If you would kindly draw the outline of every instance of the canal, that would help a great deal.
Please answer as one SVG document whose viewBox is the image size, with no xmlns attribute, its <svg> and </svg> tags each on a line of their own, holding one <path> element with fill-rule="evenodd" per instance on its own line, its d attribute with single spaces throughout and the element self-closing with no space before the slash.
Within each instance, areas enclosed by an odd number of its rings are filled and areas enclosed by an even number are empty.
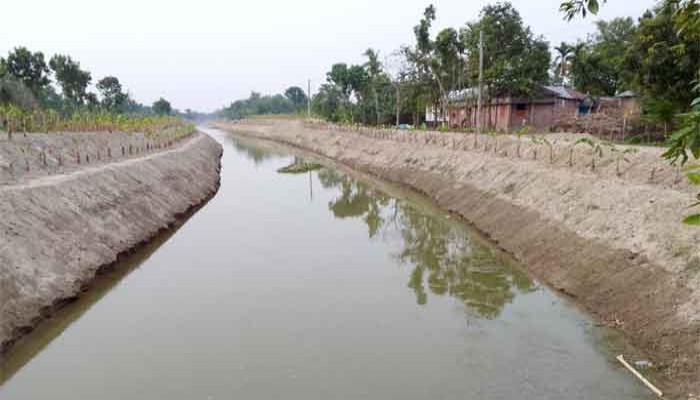
<svg viewBox="0 0 700 400">
<path fill-rule="evenodd" d="M 329 167 L 318 168 L 282 150 L 205 129 L 225 146 L 220 193 L 187 221 L 123 261 L 119 269 L 100 278 L 95 288 L 20 342 L 0 363 L 0 399 L 497 399 L 650 399 L 648 392 L 613 360 L 623 348 L 619 340 L 528 275 L 514 260 L 424 199 L 399 188 Z M 278 171 L 291 165 L 287 174 Z"/>
</svg>

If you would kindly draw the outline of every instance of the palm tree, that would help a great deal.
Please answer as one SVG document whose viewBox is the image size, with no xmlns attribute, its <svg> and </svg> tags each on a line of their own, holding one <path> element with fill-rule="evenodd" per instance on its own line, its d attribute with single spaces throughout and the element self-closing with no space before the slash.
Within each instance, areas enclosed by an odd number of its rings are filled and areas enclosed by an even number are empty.
<svg viewBox="0 0 700 400">
<path fill-rule="evenodd" d="M 567 66 L 573 53 L 574 48 L 570 45 L 562 41 L 559 46 L 554 47 L 554 49 L 557 54 L 555 61 L 559 69 L 559 73 L 562 78 L 566 75 L 567 71 Z"/>
</svg>

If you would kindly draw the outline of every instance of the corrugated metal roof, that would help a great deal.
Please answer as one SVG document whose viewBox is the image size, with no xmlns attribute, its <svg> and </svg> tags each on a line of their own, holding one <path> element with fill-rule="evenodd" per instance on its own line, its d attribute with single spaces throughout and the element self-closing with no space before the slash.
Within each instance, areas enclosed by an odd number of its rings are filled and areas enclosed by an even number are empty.
<svg viewBox="0 0 700 400">
<path fill-rule="evenodd" d="M 574 100 L 580 100 L 586 97 L 586 95 L 574 90 L 561 86 L 541 86 L 545 91 L 550 93 L 559 98 Z M 465 98 L 474 99 L 478 96 L 478 87 L 471 87 L 460 90 L 449 92 L 448 97 L 449 101 L 456 102 L 463 101 Z M 488 87 L 484 88 L 485 93 L 488 92 Z"/>
<path fill-rule="evenodd" d="M 585 98 L 585 95 L 577 91 L 561 86 L 544 86 L 545 89 L 553 93 L 560 98 L 575 100 L 579 100 Z"/>
<path fill-rule="evenodd" d="M 622 98 L 626 98 L 637 97 L 637 93 L 635 91 L 631 90 L 626 90 L 628 91 L 625 91 L 616 95 L 615 97 Z"/>
<path fill-rule="evenodd" d="M 453 91 L 448 94 L 448 99 L 451 101 L 462 101 L 466 98 L 476 98 L 478 95 L 478 87 L 472 87 L 459 90 Z M 485 90 L 486 92 L 486 87 Z"/>
</svg>

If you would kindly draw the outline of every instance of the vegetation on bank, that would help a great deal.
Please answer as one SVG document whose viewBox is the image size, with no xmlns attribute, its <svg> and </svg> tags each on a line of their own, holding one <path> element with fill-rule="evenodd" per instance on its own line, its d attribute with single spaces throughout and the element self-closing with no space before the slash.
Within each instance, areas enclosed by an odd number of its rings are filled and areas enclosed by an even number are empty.
<svg viewBox="0 0 700 400">
<path fill-rule="evenodd" d="M 47 60 L 42 52 L 34 52 L 24 47 L 17 47 L 8 53 L 6 57 L 0 57 L 0 130 L 6 131 L 10 139 L 14 132 L 99 131 L 154 132 L 159 129 L 179 130 L 184 134 L 191 132 L 194 128 L 180 120 L 177 115 L 187 116 L 194 115 L 191 111 L 183 114 L 174 109 L 166 99 L 160 98 L 149 107 L 136 102 L 124 88 L 117 77 L 107 76 L 94 83 L 97 93 L 90 91 L 93 75 L 69 56 L 58 54 Z"/>
<path fill-rule="evenodd" d="M 142 132 L 149 136 L 155 135 L 161 131 L 175 132 L 177 138 L 195 132 L 194 124 L 187 123 L 178 117 L 165 115 L 140 115 L 120 114 L 102 110 L 98 111 L 77 111 L 67 116 L 62 115 L 54 110 L 36 109 L 23 109 L 10 105 L 4 106 L 0 104 L 0 128 L 7 132 L 8 139 L 12 141 L 12 134 L 19 132 L 116 132 Z"/>
<path fill-rule="evenodd" d="M 684 169 L 690 182 L 700 186 L 700 164 L 686 165 L 691 157 L 696 161 L 700 158 L 700 2 L 696 0 L 661 0 L 653 12 L 647 11 L 639 21 L 636 45 L 647 51 L 645 56 L 635 59 L 631 66 L 639 68 L 639 74 L 652 89 L 650 98 L 652 109 L 663 110 L 660 115 L 665 127 L 677 121 L 678 130 L 672 133 L 668 139 L 669 149 L 662 155 L 673 164 L 685 165 Z M 597 0 L 566 0 L 561 5 L 560 9 L 570 21 L 579 14 L 585 17 L 587 13 L 597 14 L 601 3 Z M 700 226 L 700 212 L 685 217 L 684 222 L 691 225 Z M 696 197 L 698 201 L 690 206 L 691 209 L 700 206 L 700 193 Z M 679 104 L 684 112 L 676 116 L 676 108 Z M 634 53 L 634 48 L 622 54 Z"/>
<path fill-rule="evenodd" d="M 262 95 L 257 92 L 252 92 L 249 98 L 235 101 L 228 106 L 216 112 L 219 116 L 230 119 L 239 119 L 259 115 L 278 115 L 298 113 L 305 109 L 308 101 L 307 96 L 301 88 L 296 86 L 292 86 L 287 89 L 283 95 L 279 94 L 273 95 Z"/>
</svg>

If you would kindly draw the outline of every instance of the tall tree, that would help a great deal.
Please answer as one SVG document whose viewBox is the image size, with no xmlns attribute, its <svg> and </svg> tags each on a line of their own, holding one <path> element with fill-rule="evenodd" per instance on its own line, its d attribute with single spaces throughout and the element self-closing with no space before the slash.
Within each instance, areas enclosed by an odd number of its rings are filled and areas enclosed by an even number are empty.
<svg viewBox="0 0 700 400">
<path fill-rule="evenodd" d="M 573 51 L 572 46 L 562 41 L 559 46 L 554 47 L 556 55 L 555 60 L 556 68 L 556 72 L 562 80 L 567 75 L 568 65 L 570 61 L 570 57 Z"/>
<path fill-rule="evenodd" d="M 632 18 L 617 18 L 610 21 L 596 21 L 597 33 L 584 42 L 577 43 L 573 48 L 571 59 L 570 77 L 575 88 L 579 91 L 596 95 L 612 96 L 620 92 L 630 88 L 630 84 L 636 71 L 625 68 L 628 50 L 632 47 L 637 35 L 637 28 Z"/>
<path fill-rule="evenodd" d="M 538 89 L 540 85 L 548 83 L 549 79 L 548 73 L 551 57 L 549 50 L 549 44 L 541 37 L 535 36 L 529 27 L 525 26 L 519 13 L 511 4 L 506 2 L 487 6 L 482 9 L 480 18 L 477 22 L 468 23 L 461 33 L 470 59 L 471 69 L 474 73 L 478 72 L 479 33 L 483 30 L 485 51 L 484 60 L 484 79 L 489 89 L 489 95 L 513 95 L 527 97 L 534 95 Z"/>
<path fill-rule="evenodd" d="M 457 65 L 464 50 L 464 47 L 457 32 L 451 28 L 447 28 L 440 32 L 434 41 L 431 37 L 430 29 L 436 17 L 435 7 L 431 4 L 424 10 L 423 17 L 414 28 L 416 43 L 414 49 L 406 48 L 406 53 L 411 62 L 416 66 L 416 73 L 423 76 L 420 79 L 431 82 L 433 97 L 440 103 L 440 111 L 443 116 L 447 113 L 448 98 L 449 92 L 452 88 L 450 77 L 456 82 L 457 72 Z M 458 75 L 461 76 L 461 67 Z"/>
<path fill-rule="evenodd" d="M 675 22 L 675 17 L 681 10 L 671 0 L 660 4 L 652 10 L 645 13 L 639 20 L 638 33 L 634 38 L 627 51 L 624 60 L 624 67 L 627 71 L 631 71 L 631 83 L 640 93 L 646 97 L 669 100 L 675 103 L 679 109 L 687 109 L 695 96 L 692 92 L 692 82 L 698 78 L 698 65 L 700 65 L 700 42 L 678 34 L 678 28 Z"/>
<path fill-rule="evenodd" d="M 91 81 L 91 74 L 81 69 L 79 62 L 74 61 L 70 56 L 62 55 L 54 55 L 49 62 L 49 66 L 54 72 L 56 80 L 62 91 L 62 94 L 69 104 L 74 105 L 82 105 L 88 97 L 87 88 Z"/>
<path fill-rule="evenodd" d="M 38 98 L 43 88 L 49 85 L 50 81 L 49 77 L 50 71 L 46 63 L 42 52 L 31 52 L 25 47 L 18 47 L 9 53 L 5 61 L 5 66 L 6 74 L 13 77 L 21 82 Z"/>
<path fill-rule="evenodd" d="M 307 96 L 302 88 L 296 86 L 292 86 L 288 88 L 284 92 L 285 97 L 291 101 L 297 111 L 301 109 L 306 105 L 307 101 Z"/>
<path fill-rule="evenodd" d="M 98 81 L 96 86 L 102 97 L 102 106 L 111 111 L 116 112 L 120 112 L 124 111 L 128 98 L 128 94 L 125 93 L 119 80 L 113 76 L 107 76 Z"/>
<path fill-rule="evenodd" d="M 375 124 L 381 124 L 383 120 L 382 115 L 382 110 L 380 106 L 380 91 L 386 90 L 386 85 L 388 82 L 388 78 L 384 72 L 383 67 L 379 59 L 379 53 L 369 47 L 363 54 L 368 59 L 364 66 L 367 76 L 368 87 L 371 92 L 372 99 L 374 107 Z"/>
<path fill-rule="evenodd" d="M 154 113 L 158 115 L 169 115 L 172 113 L 172 109 L 171 105 L 168 101 L 161 97 L 161 98 L 153 103 L 152 108 Z"/>
<path fill-rule="evenodd" d="M 344 95 L 338 86 L 330 83 L 325 83 L 320 86 L 317 94 L 313 97 L 312 106 L 314 113 L 323 117 L 333 122 L 339 122 L 344 118 L 345 112 L 344 113 L 345 102 Z"/>
</svg>

